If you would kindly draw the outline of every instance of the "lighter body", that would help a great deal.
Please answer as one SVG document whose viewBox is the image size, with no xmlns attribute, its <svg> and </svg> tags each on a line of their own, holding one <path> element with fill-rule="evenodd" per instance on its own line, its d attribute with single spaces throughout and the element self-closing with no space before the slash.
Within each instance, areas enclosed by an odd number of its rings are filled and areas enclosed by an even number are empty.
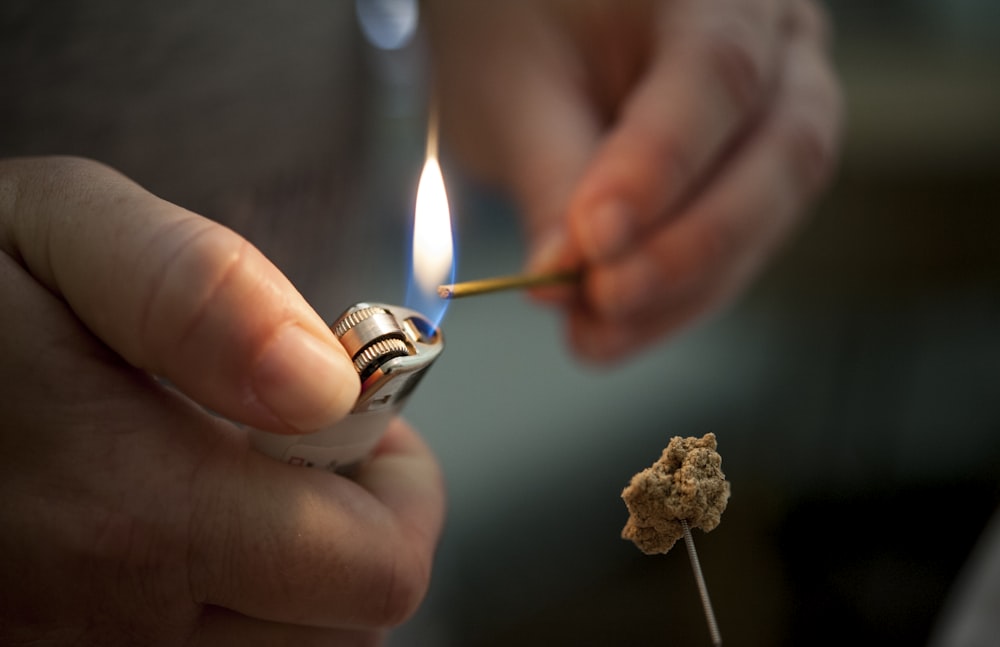
<svg viewBox="0 0 1000 647">
<path fill-rule="evenodd" d="M 306 434 L 278 434 L 251 429 L 250 436 L 252 445 L 261 452 L 292 465 L 315 468 L 350 475 L 369 457 L 394 416 L 399 413 L 424 375 L 443 350 L 444 344 L 440 330 L 421 314 L 408 308 L 380 303 L 359 303 L 347 309 L 330 327 L 352 359 L 361 384 L 360 396 L 350 414 L 334 425 Z"/>
</svg>

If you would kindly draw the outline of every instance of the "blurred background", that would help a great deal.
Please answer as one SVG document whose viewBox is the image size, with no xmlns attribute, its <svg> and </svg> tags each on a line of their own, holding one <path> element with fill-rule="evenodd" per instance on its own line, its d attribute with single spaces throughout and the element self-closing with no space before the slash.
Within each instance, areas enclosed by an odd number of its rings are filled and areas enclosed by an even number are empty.
<svg viewBox="0 0 1000 647">
<path fill-rule="evenodd" d="M 558 319 L 511 294 L 454 303 L 444 321 L 448 350 L 412 401 L 407 415 L 425 433 L 443 462 L 450 490 L 450 515 L 430 596 L 422 612 L 392 639 L 397 645 L 709 644 L 688 559 L 680 547 L 665 556 L 647 557 L 618 536 L 627 514 L 618 495 L 633 473 L 653 463 L 671 436 L 716 433 L 733 494 L 723 522 L 713 534 L 694 533 L 724 638 L 729 645 L 925 644 L 980 533 L 1000 501 L 1000 102 L 1000 8 L 989 0 L 853 1 L 830 3 L 836 29 L 835 58 L 845 86 L 848 120 L 838 178 L 809 222 L 743 299 L 708 322 L 612 371 L 597 371 L 575 363 L 565 352 Z M 472 278 L 516 271 L 522 260 L 519 235 L 509 206 L 446 169 L 457 226 L 460 277 Z M 416 138 L 422 137 L 422 112 L 417 109 Z"/>
<path fill-rule="evenodd" d="M 618 537 L 627 515 L 619 494 L 634 473 L 654 462 L 671 436 L 716 433 L 733 497 L 717 531 L 694 534 L 725 642 L 729 645 L 925 644 L 981 532 L 1000 501 L 1000 4 L 993 0 L 841 0 L 830 5 L 836 29 L 835 57 L 847 95 L 847 129 L 838 177 L 807 223 L 746 295 L 724 312 L 620 367 L 601 371 L 578 364 L 566 352 L 558 318 L 514 293 L 454 302 L 443 323 L 448 348 L 410 403 L 407 415 L 423 432 L 442 461 L 450 493 L 449 516 L 429 597 L 416 617 L 391 636 L 391 645 L 709 644 L 694 582 L 683 548 L 651 558 Z M 0 154 L 73 153 L 104 160 L 164 197 L 236 227 L 279 264 L 323 315 L 331 319 L 357 300 L 403 301 L 414 193 L 424 154 L 427 76 L 412 2 L 303 0 L 278 7 L 264 0 L 90 2 L 6 0 L 0 7 Z M 516 272 L 524 258 L 512 205 L 464 178 L 444 159 L 456 230 L 460 279 Z"/>
</svg>

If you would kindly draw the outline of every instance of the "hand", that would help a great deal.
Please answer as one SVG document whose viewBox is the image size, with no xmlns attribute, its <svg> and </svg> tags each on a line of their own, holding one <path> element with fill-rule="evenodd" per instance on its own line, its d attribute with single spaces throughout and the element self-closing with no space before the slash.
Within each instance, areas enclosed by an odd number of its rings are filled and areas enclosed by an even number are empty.
<svg viewBox="0 0 1000 647">
<path fill-rule="evenodd" d="M 530 268 L 539 271 L 576 266 L 585 270 L 579 293 L 542 295 L 568 309 L 570 342 L 581 357 L 601 361 L 621 359 L 728 300 L 746 284 L 794 225 L 823 186 L 833 166 L 840 118 L 840 91 L 825 51 L 826 27 L 819 6 L 812 0 L 677 0 L 625 2 L 512 0 L 501 4 L 436 1 L 430 5 L 442 128 L 454 150 L 484 177 L 511 187 L 522 204 L 531 251 Z"/>
<path fill-rule="evenodd" d="M 0 643 L 197 645 L 374 644 L 383 628 L 407 618 L 423 596 L 443 515 L 443 490 L 437 465 L 420 438 L 399 420 L 388 430 L 373 459 L 353 481 L 326 473 L 283 465 L 250 449 L 244 432 L 199 406 L 204 405 L 232 419 L 278 432 L 305 430 L 331 423 L 347 412 L 357 395 L 357 379 L 345 353 L 321 320 L 269 262 L 235 233 L 152 196 L 110 169 L 82 159 L 27 159 L 0 163 L 0 432 Z M 153 376 L 163 377 L 183 392 L 165 386 Z"/>
</svg>

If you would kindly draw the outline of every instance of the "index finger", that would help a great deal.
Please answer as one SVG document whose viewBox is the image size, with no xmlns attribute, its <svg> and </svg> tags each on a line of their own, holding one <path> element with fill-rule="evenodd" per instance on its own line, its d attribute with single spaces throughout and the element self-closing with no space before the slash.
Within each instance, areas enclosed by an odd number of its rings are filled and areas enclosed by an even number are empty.
<svg viewBox="0 0 1000 647">
<path fill-rule="evenodd" d="M 657 46 L 647 73 L 629 97 L 620 118 L 588 168 L 571 203 L 569 217 L 574 238 L 589 262 L 602 262 L 617 257 L 658 220 L 662 220 L 695 190 L 705 174 L 723 157 L 726 148 L 749 121 L 768 92 L 776 70 L 776 53 L 782 42 L 780 31 L 786 2 L 782 0 L 685 0 L 663 6 L 655 26 Z"/>
</svg>

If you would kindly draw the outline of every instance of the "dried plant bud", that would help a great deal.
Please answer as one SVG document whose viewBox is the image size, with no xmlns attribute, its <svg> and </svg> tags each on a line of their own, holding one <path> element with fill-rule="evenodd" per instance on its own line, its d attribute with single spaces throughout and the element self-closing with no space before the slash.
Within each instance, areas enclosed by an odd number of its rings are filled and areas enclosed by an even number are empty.
<svg viewBox="0 0 1000 647">
<path fill-rule="evenodd" d="M 632 541 L 646 554 L 667 553 L 683 534 L 682 520 L 686 520 L 690 527 L 710 531 L 718 525 L 730 495 L 730 485 L 723 474 L 715 434 L 709 433 L 702 438 L 686 437 L 673 437 L 658 461 L 632 478 L 630 484 L 621 492 L 630 516 L 622 532 L 622 537 Z"/>
</svg>

